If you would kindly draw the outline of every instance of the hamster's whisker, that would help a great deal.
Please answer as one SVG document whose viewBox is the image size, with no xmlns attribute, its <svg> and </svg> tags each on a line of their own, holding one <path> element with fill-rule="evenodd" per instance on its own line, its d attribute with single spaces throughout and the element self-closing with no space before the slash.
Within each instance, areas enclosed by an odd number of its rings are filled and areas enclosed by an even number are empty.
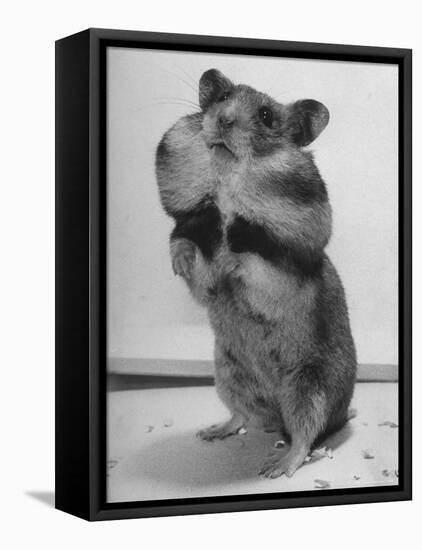
<svg viewBox="0 0 422 550">
<path fill-rule="evenodd" d="M 190 109 L 190 112 L 200 112 L 200 110 L 198 106 L 194 104 L 192 104 L 188 102 L 184 102 L 180 100 L 158 100 L 154 102 L 153 101 L 152 105 L 173 105 L 182 106 Z"/>
<path fill-rule="evenodd" d="M 181 67 L 177 68 L 183 73 L 188 80 L 188 82 L 185 82 L 186 84 L 190 86 L 195 93 L 196 95 L 198 92 L 198 82 L 183 69 Z"/>
<path fill-rule="evenodd" d="M 147 103 L 136 108 L 131 110 L 131 114 L 135 113 L 163 105 L 171 105 L 182 106 L 190 109 L 190 113 L 192 113 L 192 109 L 194 110 L 193 112 L 200 112 L 199 106 L 193 103 L 185 102 L 178 100 L 171 100 L 171 101 L 162 99 L 164 100 L 158 100 Z"/>
<path fill-rule="evenodd" d="M 198 89 L 197 85 L 193 86 L 190 82 L 185 80 L 179 76 L 179 80 L 185 84 L 187 86 L 197 95 L 198 91 Z"/>
<path fill-rule="evenodd" d="M 191 82 L 187 81 L 178 74 L 175 72 L 168 69 L 164 69 L 163 67 L 160 67 L 161 70 L 175 77 L 181 82 L 190 88 L 197 96 L 198 92 L 198 86 L 196 82 Z M 177 69 L 181 71 L 185 74 L 186 77 L 191 78 L 180 68 Z"/>
<path fill-rule="evenodd" d="M 173 100 L 177 101 L 184 102 L 193 106 L 199 109 L 201 109 L 200 108 L 199 104 L 195 102 L 188 99 L 177 97 L 166 97 L 161 99 L 168 100 Z"/>
<path fill-rule="evenodd" d="M 277 101 L 283 96 L 285 96 L 286 92 L 284 91 L 276 94 L 270 93 L 269 92 L 270 97 Z"/>
</svg>

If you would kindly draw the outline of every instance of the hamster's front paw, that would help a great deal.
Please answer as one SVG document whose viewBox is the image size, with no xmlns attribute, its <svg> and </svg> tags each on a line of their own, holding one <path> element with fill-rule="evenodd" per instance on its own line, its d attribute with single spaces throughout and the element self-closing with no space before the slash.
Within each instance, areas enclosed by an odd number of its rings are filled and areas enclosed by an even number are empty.
<svg viewBox="0 0 422 550">
<path fill-rule="evenodd" d="M 276 478 L 284 474 L 288 477 L 292 477 L 296 471 L 304 462 L 306 457 L 306 453 L 299 452 L 292 448 L 286 453 L 284 449 L 274 450 L 270 453 L 265 463 L 259 472 L 260 475 L 263 475 L 268 478 Z"/>
<path fill-rule="evenodd" d="M 183 277 L 186 279 L 190 279 L 191 277 L 196 255 L 195 245 L 190 241 L 186 239 L 179 239 L 171 243 L 171 253 L 172 265 L 174 273 Z"/>
</svg>

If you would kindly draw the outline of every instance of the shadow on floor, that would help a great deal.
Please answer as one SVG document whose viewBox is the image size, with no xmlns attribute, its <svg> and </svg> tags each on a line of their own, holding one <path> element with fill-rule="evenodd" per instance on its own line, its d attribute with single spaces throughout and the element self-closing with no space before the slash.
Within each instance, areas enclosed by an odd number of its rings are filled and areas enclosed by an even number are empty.
<svg viewBox="0 0 422 550">
<path fill-rule="evenodd" d="M 144 375 L 118 374 L 110 373 L 107 377 L 107 390 L 111 392 L 117 391 L 146 389 L 169 388 L 209 386 L 214 385 L 214 378 L 211 376 L 191 377 L 193 376 L 175 376 L 153 375 Z"/>
<path fill-rule="evenodd" d="M 321 447 L 325 446 L 330 449 L 335 450 L 345 443 L 351 436 L 353 431 L 352 423 L 347 422 L 342 429 L 336 432 L 331 435 L 321 443 Z"/>
<path fill-rule="evenodd" d="M 169 436 L 154 442 L 140 450 L 135 460 L 126 465 L 125 475 L 163 481 L 172 485 L 187 487 L 192 486 L 199 487 L 212 486 L 250 479 L 256 477 L 268 453 L 273 447 L 280 435 L 274 433 L 269 434 L 257 429 L 251 430 L 246 434 L 234 436 L 222 441 L 207 442 L 199 440 L 193 432 Z M 335 450 L 351 437 L 352 431 L 352 426 L 348 423 L 344 428 L 327 439 L 323 445 Z M 308 463 L 302 467 L 308 467 Z"/>
<path fill-rule="evenodd" d="M 36 500 L 49 507 L 54 508 L 55 504 L 55 493 L 51 491 L 27 491 L 25 494 L 30 497 Z"/>
</svg>

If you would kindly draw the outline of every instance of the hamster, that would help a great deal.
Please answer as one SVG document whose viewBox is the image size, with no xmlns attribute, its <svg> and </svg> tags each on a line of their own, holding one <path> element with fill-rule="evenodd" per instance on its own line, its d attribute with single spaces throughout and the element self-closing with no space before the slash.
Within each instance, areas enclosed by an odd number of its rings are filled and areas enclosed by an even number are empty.
<svg viewBox="0 0 422 550">
<path fill-rule="evenodd" d="M 312 153 L 304 148 L 315 140 L 328 124 L 329 112 L 321 102 L 307 99 L 284 105 L 247 85 L 236 85 L 218 70 L 212 69 L 203 74 L 199 83 L 199 112 L 183 117 L 165 133 L 157 148 L 156 173 L 162 205 L 176 223 L 170 238 L 170 252 L 174 271 L 183 277 L 195 298 L 206 307 L 215 336 L 215 378 L 217 394 L 231 412 L 230 420 L 198 432 L 203 440 L 229 437 L 251 423 L 277 430 L 290 441 L 289 449 L 271 453 L 259 472 L 267 477 L 290 476 L 303 464 L 310 450 L 330 433 L 342 427 L 348 419 L 348 409 L 353 393 L 356 375 L 356 356 L 342 281 L 325 251 L 331 235 L 331 209 L 326 187 L 314 162 Z"/>
</svg>

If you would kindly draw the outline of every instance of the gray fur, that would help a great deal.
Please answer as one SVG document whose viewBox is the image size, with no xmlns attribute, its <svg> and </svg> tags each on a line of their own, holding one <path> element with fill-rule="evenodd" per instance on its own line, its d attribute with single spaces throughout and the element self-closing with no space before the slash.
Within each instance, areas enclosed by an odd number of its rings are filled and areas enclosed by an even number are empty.
<svg viewBox="0 0 422 550">
<path fill-rule="evenodd" d="M 223 238 L 213 259 L 208 262 L 193 244 L 188 252 L 189 242 L 175 240 L 170 244 L 173 263 L 179 264 L 180 255 L 189 259 L 189 268 L 182 273 L 194 297 L 207 308 L 215 336 L 216 391 L 233 415 L 230 421 L 199 433 L 203 439 L 225 438 L 250 422 L 276 427 L 292 439 L 289 451 L 266 462 L 261 472 L 267 476 L 292 475 L 301 464 L 314 443 L 345 423 L 356 376 L 356 356 L 342 283 L 333 265 L 324 252 L 331 235 L 331 211 L 325 186 L 309 153 L 299 146 L 316 138 L 328 122 L 328 110 L 319 103 L 310 101 L 284 106 L 247 86 L 234 86 L 216 70 L 206 72 L 206 89 L 199 91 L 204 112 L 183 118 L 165 134 L 157 154 L 157 179 L 163 206 L 170 215 L 190 209 L 206 196 L 212 196 L 222 216 Z M 233 253 L 227 241 L 227 231 L 235 216 L 239 216 L 263 228 L 274 241 L 320 255 L 321 267 L 315 276 L 304 278 L 283 268 L 283 263 L 269 262 L 255 252 Z M 277 118 L 273 128 L 266 128 L 255 119 L 256 108 L 265 103 L 271 105 Z M 221 103 L 208 99 L 216 96 L 223 82 L 232 85 L 230 99 Z M 235 122 L 229 129 L 218 126 L 218 118 L 222 112 Z M 213 93 L 213 79 L 217 73 L 217 92 Z M 306 119 L 294 120 L 292 113 L 297 113 Z M 305 124 L 306 130 L 301 137 L 298 132 Z"/>
</svg>

